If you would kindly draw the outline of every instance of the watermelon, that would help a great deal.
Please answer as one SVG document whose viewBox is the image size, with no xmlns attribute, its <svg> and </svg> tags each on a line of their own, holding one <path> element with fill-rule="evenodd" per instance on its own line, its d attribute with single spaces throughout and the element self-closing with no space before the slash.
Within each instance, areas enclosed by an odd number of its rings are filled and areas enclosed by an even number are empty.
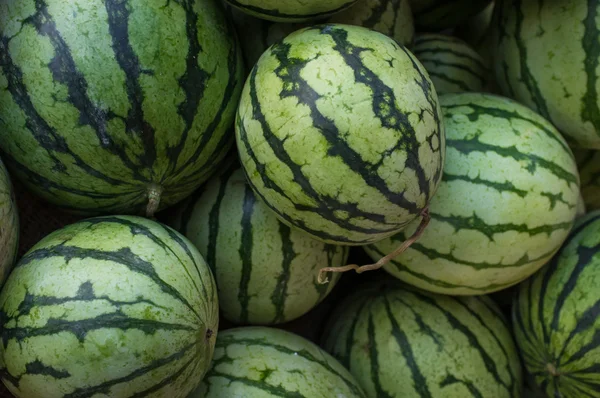
<svg viewBox="0 0 600 398">
<path fill-rule="evenodd" d="M 97 397 L 145 397 L 184 398 L 196 387 L 208 368 L 213 355 L 218 325 L 218 302 L 214 279 L 203 258 L 187 239 L 170 228 L 144 218 L 131 216 L 106 216 L 80 221 L 56 231 L 44 238 L 20 259 L 0 293 L 0 379 L 17 398 Z"/>
<path fill-rule="evenodd" d="M 218 336 L 212 366 L 200 386 L 189 398 L 258 397 L 264 398 L 277 397 L 314 397 L 363 398 L 365 395 L 354 378 L 342 365 L 312 342 L 290 332 L 266 327 L 245 327 L 222 331 Z"/>
<path fill-rule="evenodd" d="M 12 184 L 7 171 L 2 161 L 0 159 L 0 288 L 5 281 L 13 266 L 17 255 L 19 239 L 19 232 L 20 222 Z"/>
<path fill-rule="evenodd" d="M 452 28 L 463 23 L 483 10 L 488 6 L 491 0 L 410 0 L 410 4 L 413 11 L 416 26 L 419 31 L 440 31 L 445 29 Z"/>
<path fill-rule="evenodd" d="M 513 329 L 527 370 L 533 377 L 537 385 L 551 397 L 563 398 L 598 397 L 600 389 L 600 339 L 600 288 L 597 282 L 600 278 L 600 211 L 594 211 L 579 220 L 562 249 L 539 273 L 521 284 L 513 306 Z"/>
<path fill-rule="evenodd" d="M 600 209 L 600 151 L 580 150 L 575 150 L 574 152 L 580 173 L 582 196 L 587 210 L 595 210 Z"/>
<path fill-rule="evenodd" d="M 496 39 L 492 46 L 496 53 L 496 74 L 502 93 L 523 103 L 535 110 L 555 125 L 565 136 L 571 146 L 587 149 L 600 149 L 600 95 L 598 91 L 598 67 L 600 60 L 600 47 L 597 42 L 600 23 L 598 14 L 600 6 L 596 1 L 556 0 L 551 1 L 523 0 L 507 1 L 499 0 L 495 23 Z"/>
<path fill-rule="evenodd" d="M 325 298 L 336 284 L 340 274 L 333 274 L 328 285 L 317 283 L 318 270 L 323 267 L 336 267 L 345 265 L 348 255 L 348 247 L 328 245 L 312 239 L 306 234 L 279 222 L 274 213 L 255 196 L 240 168 L 230 168 L 223 174 L 213 179 L 179 207 L 170 224 L 193 242 L 210 266 L 216 279 L 218 290 L 219 306 L 224 317 L 229 321 L 240 324 L 277 324 L 293 320 L 305 314 Z"/>
<path fill-rule="evenodd" d="M 11 0 L 0 3 L 0 151 L 10 171 L 30 188 L 47 200 L 79 214 L 152 214 L 183 199 L 211 175 L 234 142 L 233 126 L 235 111 L 242 86 L 242 59 L 234 32 L 217 0 L 108 0 L 102 1 Z"/>
<path fill-rule="evenodd" d="M 366 28 L 341 24 L 314 25 L 297 31 L 270 47 L 253 69 L 244 87 L 236 119 L 236 136 L 241 162 L 251 185 L 257 196 L 275 212 L 282 222 L 301 230 L 326 243 L 349 245 L 363 245 L 395 234 L 420 215 L 436 191 L 442 172 L 445 149 L 445 138 L 437 95 L 425 70 L 410 51 L 387 36 Z"/>
<path fill-rule="evenodd" d="M 462 40 L 454 37 L 438 34 L 420 34 L 415 37 L 415 42 L 412 48 L 413 53 L 426 69 L 439 95 L 449 93 L 454 93 L 470 91 L 479 92 L 487 90 L 489 70 L 478 53 Z"/>
<path fill-rule="evenodd" d="M 558 131 L 547 121 L 527 107 L 507 98 L 481 93 L 460 93 L 441 96 L 447 140 L 447 155 L 442 181 L 430 208 L 431 222 L 420 239 L 405 252 L 391 261 L 385 268 L 392 275 L 410 284 L 429 291 L 454 295 L 470 295 L 491 293 L 514 285 L 528 277 L 550 260 L 567 237 L 575 219 L 579 197 L 579 176 L 572 152 Z M 417 220 L 411 226 L 395 236 L 367 247 L 367 251 L 374 259 L 395 247 L 413 232 L 419 224 Z"/>
<path fill-rule="evenodd" d="M 341 302 L 325 329 L 322 346 L 351 371 L 369 397 L 419 398 L 423 397 L 458 398 L 517 398 L 521 396 L 522 376 L 521 367 L 517 351 L 505 318 L 492 300 L 485 296 L 477 297 L 455 297 L 439 295 L 405 287 L 394 282 L 379 281 L 365 285 Z"/>
<path fill-rule="evenodd" d="M 325 1 L 319 0 L 225 0 L 231 5 L 243 12 L 255 17 L 272 21 L 281 22 L 296 22 L 313 20 L 323 18 L 345 9 L 354 4 L 358 0 L 329 0 Z"/>
<path fill-rule="evenodd" d="M 474 48 L 479 48 L 481 44 L 485 41 L 491 30 L 493 14 L 495 7 L 495 2 L 491 1 L 482 11 L 467 20 L 456 28 L 453 33 L 455 36 L 460 38 Z"/>
</svg>

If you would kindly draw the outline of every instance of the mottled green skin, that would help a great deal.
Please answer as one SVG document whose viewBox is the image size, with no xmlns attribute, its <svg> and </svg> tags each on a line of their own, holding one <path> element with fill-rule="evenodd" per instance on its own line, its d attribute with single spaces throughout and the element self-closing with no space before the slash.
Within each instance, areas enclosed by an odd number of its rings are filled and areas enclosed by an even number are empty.
<svg viewBox="0 0 600 398">
<path fill-rule="evenodd" d="M 520 0 L 514 1 L 498 0 L 497 14 L 494 18 L 495 39 L 492 45 L 496 52 L 495 70 L 498 82 L 503 93 L 532 108 L 554 124 L 565 136 L 571 146 L 587 149 L 600 149 L 600 82 L 598 78 L 598 70 L 600 63 L 600 44 L 598 40 L 600 33 L 600 4 L 596 1 L 556 0 L 551 1 L 531 0 Z"/>
<path fill-rule="evenodd" d="M 380 240 L 398 232 L 419 215 L 434 195 L 441 177 L 445 151 L 445 136 L 436 92 L 424 68 L 408 50 L 383 34 L 358 26 L 332 24 L 320 25 L 297 31 L 269 48 L 252 71 L 243 90 L 236 122 L 236 135 L 241 161 L 255 192 L 286 224 L 294 226 L 325 242 L 349 245 L 359 245 Z"/>
<path fill-rule="evenodd" d="M 452 28 L 463 23 L 484 9 L 489 4 L 491 0 L 410 0 L 411 7 L 413 11 L 416 26 L 419 32 L 434 31 L 440 31 L 445 29 Z"/>
<path fill-rule="evenodd" d="M 600 209 L 600 151 L 575 150 L 574 153 L 578 165 L 581 181 L 581 191 L 586 208 L 588 211 Z"/>
<path fill-rule="evenodd" d="M 207 261 L 216 278 L 221 313 L 225 318 L 234 323 L 260 325 L 288 322 L 306 314 L 326 297 L 337 282 L 341 274 L 332 274 L 328 284 L 319 284 L 317 280 L 320 268 L 345 266 L 349 251 L 347 247 L 328 245 L 310 238 L 307 234 L 282 224 L 268 207 L 258 200 L 247 183 L 243 171 L 238 168 L 232 168 L 214 179 L 179 206 L 170 224 L 192 241 Z"/>
<path fill-rule="evenodd" d="M 129 216 L 110 216 L 81 221 L 50 234 L 36 245 L 19 261 L 0 294 L 0 378 L 17 398 L 95 397 L 106 396 L 118 398 L 132 397 L 183 398 L 196 387 L 207 370 L 212 359 L 218 326 L 218 299 L 214 279 L 203 258 L 187 239 L 170 228 L 144 218 Z"/>
<path fill-rule="evenodd" d="M 578 220 L 571 234 L 562 249 L 549 264 L 521 285 L 513 306 L 513 328 L 526 368 L 540 388 L 545 391 L 548 397 L 569 398 L 600 397 L 600 342 L 598 338 L 600 331 L 600 211 L 595 211 Z"/>
<path fill-rule="evenodd" d="M 469 92 L 482 92 L 488 90 L 490 72 L 484 61 L 477 52 L 465 42 L 457 38 L 439 34 L 420 34 L 415 37 L 415 42 L 412 48 L 413 53 L 426 69 L 439 95 L 450 93 Z"/>
<path fill-rule="evenodd" d="M 145 210 L 150 190 L 162 191 L 160 209 L 174 204 L 188 195 L 211 175 L 233 143 L 233 119 L 243 81 L 241 50 L 217 0 L 190 0 L 174 1 L 154 0 L 69 0 L 8 0 L 0 2 L 0 147 L 3 158 L 12 173 L 43 198 L 67 209 L 84 214 L 109 214 L 138 213 Z"/>
<path fill-rule="evenodd" d="M 522 377 L 520 360 L 507 323 L 496 304 L 486 296 L 462 298 L 438 295 L 408 288 L 399 284 L 380 281 L 363 286 L 340 303 L 325 329 L 322 346 L 350 370 L 369 397 L 410 398 L 492 398 L 517 398 L 521 397 Z"/>
<path fill-rule="evenodd" d="M 219 334 L 211 368 L 199 387 L 189 398 L 213 398 L 236 397 L 252 398 L 307 397 L 364 398 L 365 395 L 352 375 L 332 357 L 313 343 L 291 332 L 265 327 L 248 327 L 227 330 Z"/>
<path fill-rule="evenodd" d="M 353 5 L 358 0 L 329 0 L 325 1 L 321 0 L 226 0 L 228 3 L 247 14 L 258 18 L 278 22 L 300 22 L 320 19 L 341 11 Z"/>
<path fill-rule="evenodd" d="M 16 259 L 19 239 L 20 227 L 17 204 L 16 205 L 12 184 L 10 178 L 4 165 L 0 159 L 0 287 L 2 286 L 9 274 L 13 266 Z"/>
<path fill-rule="evenodd" d="M 580 195 L 577 167 L 571 151 L 562 137 L 550 123 L 528 108 L 512 100 L 498 96 L 476 93 L 445 94 L 440 97 L 447 133 L 447 155 L 442 182 L 430 206 L 431 222 L 419 240 L 385 267 L 386 271 L 406 282 L 426 290 L 453 295 L 474 295 L 490 293 L 516 284 L 533 274 L 553 256 L 567 237 L 577 214 L 577 205 Z M 419 224 L 417 220 L 412 225 L 394 237 L 367 247 L 367 251 L 375 260 L 390 252 L 413 233 Z"/>
</svg>

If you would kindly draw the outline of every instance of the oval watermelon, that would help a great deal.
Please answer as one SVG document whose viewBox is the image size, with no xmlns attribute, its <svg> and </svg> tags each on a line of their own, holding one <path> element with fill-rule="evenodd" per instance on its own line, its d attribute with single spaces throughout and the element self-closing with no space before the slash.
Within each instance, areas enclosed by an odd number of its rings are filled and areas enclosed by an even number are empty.
<svg viewBox="0 0 600 398">
<path fill-rule="evenodd" d="M 324 299 L 335 285 L 341 274 L 335 273 L 329 285 L 318 284 L 317 278 L 319 269 L 323 267 L 337 267 L 345 265 L 348 255 L 348 248 L 330 245 L 311 239 L 307 234 L 280 223 L 271 210 L 256 198 L 241 169 L 231 168 L 220 176 L 213 179 L 178 208 L 170 224 L 194 243 L 213 271 L 216 279 L 221 313 L 231 322 L 245 324 L 275 324 L 293 320 L 305 314 Z"/>
<path fill-rule="evenodd" d="M 247 327 L 227 330 L 220 333 L 217 340 L 214 358 L 211 368 L 199 387 L 189 398 L 259 397 L 264 398 L 287 397 L 313 397 L 364 398 L 364 394 L 352 375 L 332 357 L 313 343 L 292 333 L 277 329 L 262 327 Z"/>
<path fill-rule="evenodd" d="M 580 150 L 575 150 L 574 153 L 577 162 L 581 180 L 581 191 L 585 205 L 587 210 L 595 210 L 600 209 L 600 151 Z"/>
<path fill-rule="evenodd" d="M 449 398 L 517 398 L 521 396 L 522 378 L 520 361 L 507 323 L 499 309 L 492 300 L 485 296 L 457 298 L 419 291 L 393 282 L 378 281 L 363 286 L 340 303 L 325 330 L 322 346 L 350 370 L 369 397 L 420 398 L 424 397 Z"/>
<path fill-rule="evenodd" d="M 513 328 L 528 372 L 532 374 L 536 382 L 549 397 L 565 398 L 586 397 L 599 397 L 600 387 L 599 351 L 600 347 L 600 288 L 597 282 L 600 278 L 600 211 L 595 211 L 580 219 L 562 249 L 548 265 L 521 285 L 513 306 Z"/>
<path fill-rule="evenodd" d="M 2 161 L 0 159 L 0 288 L 7 278 L 13 266 L 17 256 L 19 237 L 19 229 L 20 225 L 17 205 L 16 204 L 12 183 L 9 175 Z"/>
<path fill-rule="evenodd" d="M 166 1 L 162 0 L 109 0 L 98 2 L 51 0 L 5 1 L 0 16 L 0 147 L 8 168 L 40 196 L 64 208 L 83 214 L 152 213 L 175 203 L 187 196 L 210 176 L 234 142 L 233 119 L 242 85 L 242 62 L 235 36 L 217 0 Z"/>
<path fill-rule="evenodd" d="M 4 286 L 0 295 L 0 379 L 17 398 L 85 397 L 100 396 L 121 397 L 146 396 L 172 398 L 184 397 L 198 385 L 211 362 L 218 326 L 218 302 L 214 280 L 202 257 L 190 242 L 174 230 L 144 218 L 129 216 L 109 216 L 85 220 L 68 226 L 49 235 L 37 244 L 20 260 Z"/>
<path fill-rule="evenodd" d="M 297 31 L 269 48 L 252 71 L 243 91 L 236 122 L 236 134 L 238 149 L 244 169 L 255 192 L 286 224 L 294 226 L 327 243 L 359 245 L 380 240 L 401 230 L 424 210 L 435 192 L 441 176 L 445 149 L 445 139 L 437 95 L 424 68 L 408 50 L 383 34 L 361 27 L 347 25 L 329 24 L 315 26 Z"/>
<path fill-rule="evenodd" d="M 528 108 L 510 99 L 481 93 L 462 93 L 441 95 L 447 139 L 447 155 L 441 184 L 431 203 L 430 211 L 432 220 L 419 241 L 384 267 L 388 272 L 406 282 L 423 289 L 446 294 L 460 295 L 485 294 L 514 285 L 528 277 L 545 264 L 557 251 L 568 235 L 576 216 L 579 196 L 579 177 L 573 154 L 562 137 L 550 123 Z M 374 259 L 392 250 L 419 226 L 416 220 L 410 227 L 393 237 L 367 247 L 368 252 Z"/>
<path fill-rule="evenodd" d="M 600 54 L 598 43 L 598 32 L 600 27 L 599 6 L 595 1 L 560 0 L 546 1 L 530 0 L 498 1 L 498 11 L 495 20 L 496 39 L 492 46 L 496 53 L 495 69 L 499 85 L 503 93 L 531 107 L 555 125 L 565 136 L 571 146 L 587 149 L 600 149 L 600 96 L 598 92 L 598 66 L 600 62 Z"/>
<path fill-rule="evenodd" d="M 295 22 L 313 20 L 323 18 L 347 8 L 354 4 L 358 0 L 329 0 L 325 1 L 321 0 L 226 0 L 229 4 L 246 13 L 252 16 L 267 20 L 283 22 Z"/>
</svg>

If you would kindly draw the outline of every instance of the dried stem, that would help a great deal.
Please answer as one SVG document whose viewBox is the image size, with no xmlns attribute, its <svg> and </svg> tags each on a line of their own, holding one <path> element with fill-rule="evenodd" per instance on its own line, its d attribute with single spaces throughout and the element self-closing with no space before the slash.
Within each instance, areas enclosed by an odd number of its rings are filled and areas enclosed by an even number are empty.
<svg viewBox="0 0 600 398">
<path fill-rule="evenodd" d="M 147 194 L 148 198 L 148 203 L 146 209 L 146 217 L 150 218 L 154 218 L 154 215 L 159 208 L 161 196 L 163 191 L 162 187 L 156 184 L 151 184 L 148 188 Z"/>
</svg>

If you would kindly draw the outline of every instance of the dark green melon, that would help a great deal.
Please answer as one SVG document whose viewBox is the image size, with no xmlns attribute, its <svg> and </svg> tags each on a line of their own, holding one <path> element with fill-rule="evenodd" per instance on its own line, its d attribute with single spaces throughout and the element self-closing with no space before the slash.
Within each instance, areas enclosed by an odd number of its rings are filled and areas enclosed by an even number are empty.
<svg viewBox="0 0 600 398">
<path fill-rule="evenodd" d="M 102 2 L 78 0 L 8 0 L 3 2 L 0 14 L 0 150 L 11 171 L 39 195 L 64 208 L 81 213 L 152 213 L 175 203 L 187 196 L 211 175 L 233 143 L 233 118 L 242 85 L 241 55 L 233 31 L 218 0 L 107 0 Z"/>
<path fill-rule="evenodd" d="M 600 151 L 584 150 L 575 150 L 574 152 L 577 162 L 581 180 L 581 191 L 585 207 L 588 211 L 600 209 Z"/>
<path fill-rule="evenodd" d="M 272 21 L 281 22 L 296 22 L 320 19 L 341 11 L 353 5 L 358 0 L 252 0 L 226 0 L 227 2 L 241 11 L 255 17 Z"/>
<path fill-rule="evenodd" d="M 8 276 L 13 266 L 16 259 L 18 247 L 20 230 L 19 229 L 20 225 L 17 205 L 15 199 L 12 183 L 5 167 L 0 159 L 0 288 Z"/>
<path fill-rule="evenodd" d="M 466 21 L 480 12 L 492 1 L 490 0 L 410 0 L 417 29 L 422 32 L 440 31 L 445 29 L 452 28 Z"/>
</svg>

